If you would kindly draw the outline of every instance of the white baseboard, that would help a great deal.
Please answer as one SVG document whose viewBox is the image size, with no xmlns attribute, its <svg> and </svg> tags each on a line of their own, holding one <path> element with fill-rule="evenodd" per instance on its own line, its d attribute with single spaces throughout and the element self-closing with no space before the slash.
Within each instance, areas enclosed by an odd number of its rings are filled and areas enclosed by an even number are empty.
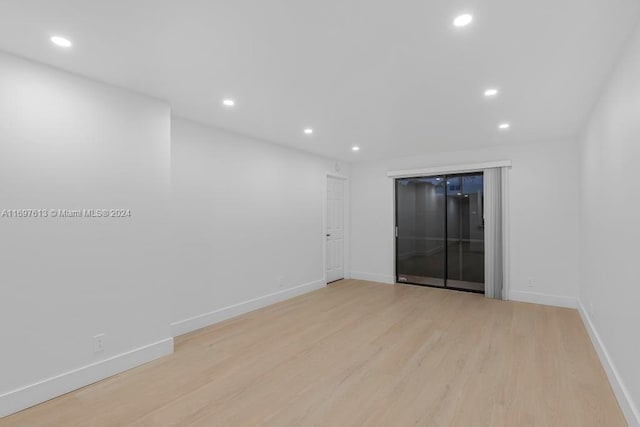
<svg viewBox="0 0 640 427">
<path fill-rule="evenodd" d="M 41 381 L 0 395 L 0 418 L 14 413 L 104 379 L 169 354 L 173 353 L 173 338 L 168 338 L 133 350 L 55 376 Z"/>
<path fill-rule="evenodd" d="M 171 332 L 174 337 L 199 329 L 212 325 L 219 322 L 287 299 L 322 288 L 326 286 L 323 278 L 318 280 L 270 294 L 247 301 L 225 307 L 206 313 L 175 322 L 171 324 Z"/>
<path fill-rule="evenodd" d="M 388 284 L 395 284 L 395 277 L 391 275 L 375 274 L 355 271 L 351 271 L 350 275 L 352 279 L 362 280 Z"/>
<path fill-rule="evenodd" d="M 553 306 L 571 308 L 577 308 L 577 299 L 574 297 L 563 296 L 547 294 L 515 290 L 510 290 L 508 294 L 508 300 L 531 303 Z"/>
<path fill-rule="evenodd" d="M 608 378 L 618 402 L 626 419 L 627 423 L 630 427 L 640 427 L 640 412 L 631 397 L 607 350 L 598 333 L 591 319 L 581 301 L 578 301 L 578 310 L 595 349 L 604 368 Z"/>
</svg>

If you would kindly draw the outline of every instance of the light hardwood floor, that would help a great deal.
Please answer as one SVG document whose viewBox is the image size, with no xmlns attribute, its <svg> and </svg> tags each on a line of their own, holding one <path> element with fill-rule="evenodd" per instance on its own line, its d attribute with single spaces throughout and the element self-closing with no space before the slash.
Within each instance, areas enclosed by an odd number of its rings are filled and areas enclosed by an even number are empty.
<svg viewBox="0 0 640 427">
<path fill-rule="evenodd" d="M 578 313 L 574 310 L 511 302 L 492 301 L 477 295 L 428 288 L 348 280 L 177 338 L 174 354 L 0 420 L 1 426 L 192 426 L 346 426 L 359 425 L 414 426 L 621 426 L 626 425 Z"/>
</svg>

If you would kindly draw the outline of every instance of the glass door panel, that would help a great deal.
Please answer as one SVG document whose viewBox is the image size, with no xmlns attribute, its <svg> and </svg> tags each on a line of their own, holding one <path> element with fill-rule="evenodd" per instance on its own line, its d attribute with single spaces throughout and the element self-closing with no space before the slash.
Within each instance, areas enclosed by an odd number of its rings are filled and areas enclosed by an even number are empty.
<svg viewBox="0 0 640 427">
<path fill-rule="evenodd" d="M 397 281 L 402 282 L 435 286 L 444 286 L 446 265 L 445 240 L 445 177 L 427 177 L 396 180 L 396 267 Z"/>
<path fill-rule="evenodd" d="M 483 204 L 483 177 L 482 173 L 448 176 L 447 191 L 447 267 L 446 286 L 454 288 L 476 291 L 484 291 L 484 243 Z"/>
</svg>

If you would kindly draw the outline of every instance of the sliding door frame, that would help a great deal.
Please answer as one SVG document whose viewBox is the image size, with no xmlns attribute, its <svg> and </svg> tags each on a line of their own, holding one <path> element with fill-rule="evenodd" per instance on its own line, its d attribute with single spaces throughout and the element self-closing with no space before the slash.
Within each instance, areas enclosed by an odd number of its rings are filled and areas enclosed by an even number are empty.
<svg viewBox="0 0 640 427">
<path fill-rule="evenodd" d="M 469 171 L 449 173 L 439 173 L 428 175 L 405 177 L 398 177 L 393 179 L 394 199 L 394 252 L 395 256 L 394 261 L 394 280 L 396 284 L 403 284 L 453 290 L 479 294 L 484 294 L 484 289 L 482 291 L 471 289 L 452 286 L 448 286 L 449 266 L 448 259 L 449 255 L 448 222 L 448 199 L 449 195 L 448 182 L 449 178 L 460 178 L 460 190 L 462 190 L 462 177 L 469 176 L 479 175 L 484 177 L 484 170 L 477 170 L 475 171 Z M 443 284 L 442 286 L 431 284 L 414 282 L 405 280 L 399 282 L 398 261 L 398 193 L 397 189 L 398 181 L 403 179 L 420 178 L 437 178 L 441 176 L 444 186 L 444 249 Z M 483 223 L 484 221 L 484 202 L 483 204 Z M 484 288 L 485 282 L 482 282 Z"/>
<path fill-rule="evenodd" d="M 394 260 L 389 259 L 389 264 L 394 263 L 394 270 L 393 283 L 397 284 L 405 282 L 397 282 L 398 277 L 396 265 L 397 250 L 396 227 L 397 223 L 395 201 L 395 193 L 396 189 L 395 180 L 399 178 L 412 178 L 424 176 L 442 175 L 469 172 L 483 172 L 485 169 L 503 167 L 502 186 L 503 220 L 503 268 L 504 274 L 503 293 L 503 297 L 506 301 L 510 299 L 511 278 L 510 259 L 510 172 L 512 165 L 512 160 L 499 160 L 481 163 L 461 164 L 444 166 L 426 167 L 417 169 L 399 170 L 392 170 L 387 172 L 387 177 L 390 178 L 390 183 L 394 206 L 393 213 L 393 220 L 390 226 L 389 231 L 392 238 L 394 254 Z M 441 286 L 436 288 L 444 289 Z"/>
</svg>

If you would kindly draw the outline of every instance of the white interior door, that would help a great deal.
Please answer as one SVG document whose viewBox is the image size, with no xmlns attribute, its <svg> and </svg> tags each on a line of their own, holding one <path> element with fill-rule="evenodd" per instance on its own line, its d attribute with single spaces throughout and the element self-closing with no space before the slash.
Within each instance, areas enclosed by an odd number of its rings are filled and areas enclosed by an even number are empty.
<svg viewBox="0 0 640 427">
<path fill-rule="evenodd" d="M 326 269 L 327 283 L 335 281 L 344 278 L 344 181 L 336 178 L 327 177 L 327 207 L 326 220 L 327 224 L 326 237 Z"/>
</svg>

